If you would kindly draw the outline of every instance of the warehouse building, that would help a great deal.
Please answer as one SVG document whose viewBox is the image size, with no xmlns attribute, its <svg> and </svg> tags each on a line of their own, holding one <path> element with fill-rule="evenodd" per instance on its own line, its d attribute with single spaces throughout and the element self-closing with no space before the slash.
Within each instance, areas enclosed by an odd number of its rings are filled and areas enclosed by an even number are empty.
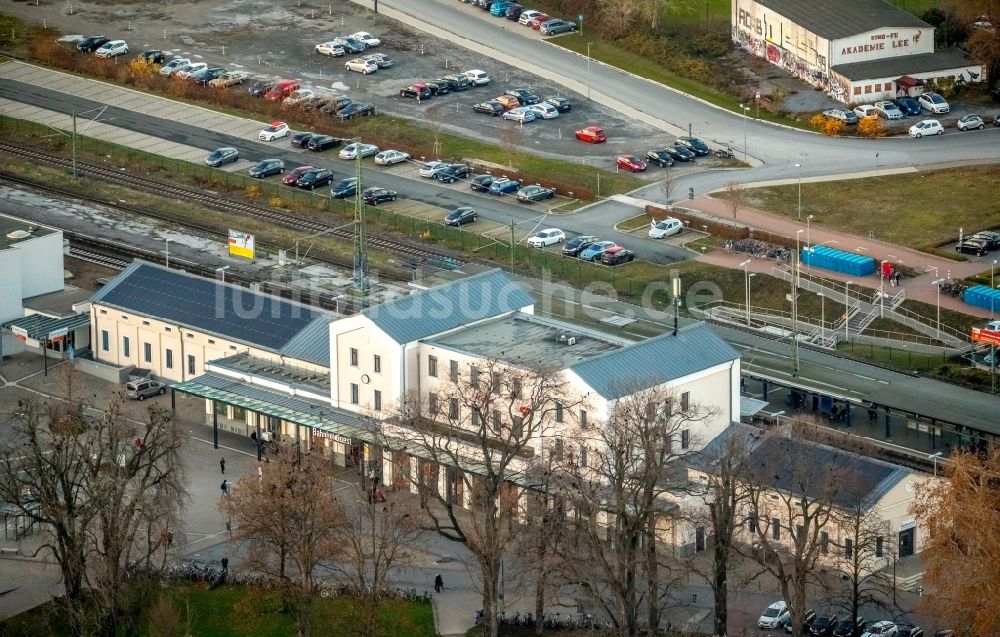
<svg viewBox="0 0 1000 637">
<path fill-rule="evenodd" d="M 882 0 L 843 0 L 821 3 L 804 0 L 732 0 L 732 40 L 743 49 L 784 69 L 792 75 L 824 89 L 833 97 L 845 103 L 864 103 L 906 95 L 917 97 L 930 85 L 940 82 L 963 84 L 982 80 L 982 67 L 961 50 L 934 51 L 934 28 L 919 18 Z"/>
</svg>

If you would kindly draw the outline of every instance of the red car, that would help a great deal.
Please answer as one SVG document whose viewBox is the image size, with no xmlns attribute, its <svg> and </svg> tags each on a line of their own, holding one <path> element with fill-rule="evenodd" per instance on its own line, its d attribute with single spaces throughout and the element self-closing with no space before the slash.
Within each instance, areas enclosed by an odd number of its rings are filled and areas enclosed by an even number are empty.
<svg viewBox="0 0 1000 637">
<path fill-rule="evenodd" d="M 529 24 L 531 28 L 537 31 L 540 31 L 540 27 L 542 23 L 553 18 L 547 14 L 543 13 L 533 18 Z"/>
<path fill-rule="evenodd" d="M 283 184 L 291 186 L 295 186 L 302 175 L 316 168 L 312 166 L 301 166 L 285 174 L 282 179 Z"/>
<path fill-rule="evenodd" d="M 630 155 L 617 156 L 617 168 L 626 170 L 632 172 L 643 172 L 647 170 L 647 165 L 645 161 L 641 160 L 634 156 Z"/>
<path fill-rule="evenodd" d="M 590 126 L 583 129 L 575 131 L 575 136 L 578 140 L 589 143 L 599 143 L 607 141 L 607 136 L 603 129 L 597 126 Z"/>
</svg>

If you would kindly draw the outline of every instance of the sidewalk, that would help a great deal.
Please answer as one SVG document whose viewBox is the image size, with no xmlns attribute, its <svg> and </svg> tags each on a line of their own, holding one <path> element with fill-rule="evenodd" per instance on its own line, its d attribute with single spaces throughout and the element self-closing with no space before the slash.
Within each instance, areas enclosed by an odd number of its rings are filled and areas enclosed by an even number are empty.
<svg viewBox="0 0 1000 637">
<path fill-rule="evenodd" d="M 834 245 L 838 249 L 872 257 L 878 262 L 884 259 L 923 272 L 919 276 L 901 279 L 900 287 L 906 291 L 906 298 L 936 305 L 938 301 L 937 289 L 931 282 L 941 278 L 965 278 L 990 269 L 991 260 L 954 261 L 901 246 L 832 230 L 813 224 L 808 229 L 808 240 L 814 245 L 821 244 Z M 751 208 L 741 208 L 737 214 L 737 221 L 758 229 L 794 238 L 799 230 L 804 230 L 800 236 L 803 248 L 807 245 L 806 224 L 794 220 Z M 732 219 L 732 213 L 728 201 L 703 196 L 684 202 L 683 207 L 724 219 Z M 809 271 L 828 279 L 876 289 L 880 286 L 880 280 L 876 275 L 860 278 L 827 270 L 803 266 L 803 271 Z M 736 270 L 749 255 L 741 253 L 729 253 L 717 250 L 701 256 L 696 260 Z M 990 311 L 963 303 L 960 299 L 948 296 L 940 296 L 940 307 L 976 316 L 989 317 Z M 768 259 L 750 258 L 749 271 L 769 274 L 778 263 Z M 898 292 L 896 288 L 886 288 L 893 293 Z"/>
</svg>

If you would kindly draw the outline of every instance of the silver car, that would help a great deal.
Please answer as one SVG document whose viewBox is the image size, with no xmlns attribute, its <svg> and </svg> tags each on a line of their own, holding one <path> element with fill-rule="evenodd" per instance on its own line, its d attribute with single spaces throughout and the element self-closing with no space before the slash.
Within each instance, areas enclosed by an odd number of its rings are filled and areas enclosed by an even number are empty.
<svg viewBox="0 0 1000 637">
<path fill-rule="evenodd" d="M 159 381 L 146 379 L 142 380 L 136 380 L 127 382 L 125 386 L 125 395 L 131 398 L 141 401 L 148 397 L 164 394 L 166 389 L 165 384 Z"/>
</svg>

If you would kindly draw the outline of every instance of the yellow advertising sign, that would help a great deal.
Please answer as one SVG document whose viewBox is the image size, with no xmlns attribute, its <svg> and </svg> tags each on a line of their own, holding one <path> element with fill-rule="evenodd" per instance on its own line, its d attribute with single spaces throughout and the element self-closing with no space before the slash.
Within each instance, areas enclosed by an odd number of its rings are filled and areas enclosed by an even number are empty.
<svg viewBox="0 0 1000 637">
<path fill-rule="evenodd" d="M 250 259 L 254 259 L 254 246 L 255 240 L 254 235 L 244 233 L 230 229 L 228 242 L 229 244 L 229 254 Z"/>
</svg>

